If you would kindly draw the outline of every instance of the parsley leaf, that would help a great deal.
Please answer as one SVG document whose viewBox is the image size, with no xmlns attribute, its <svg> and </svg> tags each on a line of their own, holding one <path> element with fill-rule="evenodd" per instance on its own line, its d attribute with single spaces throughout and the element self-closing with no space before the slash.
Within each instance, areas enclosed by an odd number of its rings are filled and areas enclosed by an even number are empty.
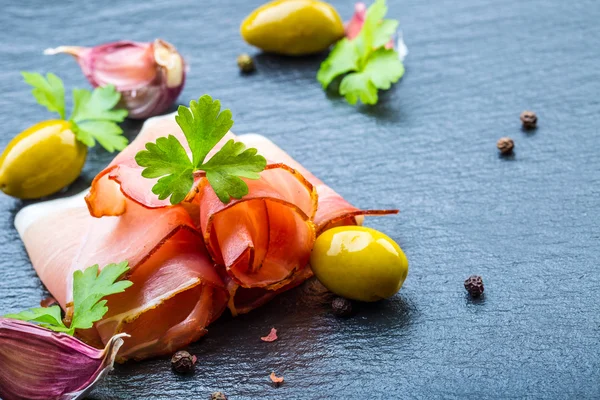
<svg viewBox="0 0 600 400">
<path fill-rule="evenodd" d="M 378 95 L 377 93 L 378 89 L 370 79 L 369 75 L 363 72 L 359 73 L 355 73 L 347 75 L 340 84 L 340 94 L 344 95 L 348 103 L 355 105 L 359 100 L 365 104 L 376 104 L 378 100 Z"/>
<path fill-rule="evenodd" d="M 194 167 L 187 154 L 187 152 L 175 136 L 170 135 L 167 137 L 159 137 L 155 143 L 150 142 L 145 145 L 146 150 L 137 153 L 135 159 L 138 164 L 143 167 L 142 176 L 146 178 L 157 178 L 161 177 L 153 187 L 152 192 L 158 196 L 161 201 L 170 197 L 171 204 L 177 204 L 184 200 L 191 189 L 194 181 L 193 175 Z"/>
<path fill-rule="evenodd" d="M 83 89 L 73 89 L 73 99 L 74 107 L 71 115 L 69 119 L 77 123 L 84 121 L 95 120 L 103 120 L 107 121 L 120 122 L 124 120 L 128 113 L 126 110 L 119 109 L 115 110 L 113 109 L 119 102 L 121 95 L 112 84 L 107 86 L 95 88 L 93 92 Z"/>
<path fill-rule="evenodd" d="M 233 125 L 232 115 L 230 110 L 227 109 L 220 113 L 221 106 L 219 100 L 213 101 L 210 96 L 204 94 L 197 102 L 192 100 L 189 108 L 183 106 L 179 106 L 176 121 L 181 128 L 187 140 L 192 153 L 193 159 L 192 163 L 195 168 L 200 167 L 210 150 L 220 141 Z"/>
<path fill-rule="evenodd" d="M 177 204 L 183 201 L 192 188 L 194 180 L 193 170 L 191 168 L 183 170 L 175 171 L 172 173 L 159 179 L 152 189 L 152 192 L 158 196 L 160 200 L 163 200 L 170 197 L 171 204 Z"/>
<path fill-rule="evenodd" d="M 404 68 L 395 51 L 390 49 L 380 48 L 369 59 L 362 72 L 350 74 L 344 77 L 340 85 L 340 94 L 344 95 L 350 104 L 355 104 L 359 98 L 364 104 L 376 104 L 378 101 L 378 89 L 389 89 L 393 83 L 397 82 L 404 73 Z"/>
<path fill-rule="evenodd" d="M 364 64 L 375 47 L 375 40 L 376 36 L 381 41 L 381 35 L 377 35 L 379 27 L 387 11 L 385 0 L 377 0 L 368 8 L 363 25 L 358 35 L 353 41 L 358 48 L 361 64 Z M 391 38 L 388 36 L 387 41 Z"/>
<path fill-rule="evenodd" d="M 398 30 L 399 22 L 396 20 L 383 20 L 377 28 L 374 34 L 373 41 L 373 48 L 377 48 L 385 46 L 390 40 Z"/>
<path fill-rule="evenodd" d="M 73 95 L 74 107 L 71 115 L 70 120 L 73 125 L 73 130 L 78 140 L 90 147 L 95 145 L 96 141 L 109 152 L 119 151 L 124 149 L 128 145 L 128 140 L 123 135 L 123 131 L 116 123 L 124 120 L 127 115 L 127 111 L 113 108 L 118 104 L 121 95 L 113 85 L 96 88 L 92 92 L 82 89 L 73 89 Z"/>
<path fill-rule="evenodd" d="M 106 296 L 122 292 L 133 284 L 126 280 L 117 281 L 123 274 L 129 270 L 127 260 L 118 264 L 110 264 L 104 267 L 100 273 L 98 264 L 81 271 L 75 271 L 73 275 L 73 315 L 70 327 L 66 326 L 62 320 L 60 307 L 56 305 L 48 308 L 35 308 L 16 314 L 9 314 L 4 317 L 37 323 L 44 327 L 59 332 L 63 332 L 73 336 L 76 329 L 87 329 L 92 327 L 94 323 L 102 319 L 108 310 L 106 306 L 107 300 L 102 300 Z"/>
<path fill-rule="evenodd" d="M 150 142 L 146 144 L 147 151 L 141 151 L 136 154 L 136 162 L 141 166 L 147 167 L 142 172 L 142 176 L 146 178 L 157 178 L 171 173 L 174 171 L 183 171 L 188 169 L 192 169 L 192 164 L 184 148 L 175 136 L 170 135 L 167 137 L 159 137 L 155 143 Z"/>
<path fill-rule="evenodd" d="M 119 151 L 125 148 L 129 142 L 116 122 L 122 122 L 127 116 L 127 110 L 115 109 L 121 99 L 121 95 L 112 84 L 104 87 L 97 88 L 92 91 L 81 89 L 73 89 L 73 110 L 68 120 L 71 124 L 71 128 L 77 139 L 89 147 L 93 147 L 97 142 L 109 152 Z M 59 113 L 61 119 L 66 119 L 65 102 L 65 94 L 63 82 L 55 74 L 49 73 L 45 77 L 38 73 L 22 72 L 25 82 L 34 87 L 32 92 L 38 103 L 44 106 L 50 111 Z"/>
<path fill-rule="evenodd" d="M 15 314 L 8 314 L 3 317 L 20 320 L 39 323 L 42 326 L 58 332 L 69 332 L 69 330 L 62 321 L 61 310 L 60 306 L 55 305 L 47 308 L 42 307 L 35 308 Z"/>
<path fill-rule="evenodd" d="M 143 177 L 152 179 L 162 177 L 152 188 L 153 193 L 158 195 L 159 199 L 163 200 L 171 196 L 170 200 L 172 204 L 177 204 L 185 198 L 189 192 L 193 184 L 193 166 L 184 148 L 175 136 L 170 135 L 167 137 L 161 137 L 157 139 L 155 143 L 150 142 L 146 144 L 146 151 L 141 151 L 137 153 L 135 157 L 137 164 L 146 168 L 141 172 Z"/>
<path fill-rule="evenodd" d="M 124 280 L 118 282 L 119 277 L 129 270 L 127 260 L 118 264 L 110 264 L 104 267 L 100 273 L 98 273 L 99 267 L 97 264 L 88 268 L 83 271 L 75 271 L 73 275 L 73 303 L 74 309 L 70 328 L 73 333 L 75 329 L 87 329 L 92 327 L 94 322 L 101 320 L 108 310 L 106 306 L 107 300 L 101 300 L 106 296 L 113 294 L 120 293 L 132 285 L 132 282 Z"/>
<path fill-rule="evenodd" d="M 326 89 L 336 77 L 359 69 L 358 63 L 359 61 L 358 49 L 351 41 L 346 38 L 342 38 L 335 46 L 326 60 L 322 63 L 317 75 L 317 79 L 322 85 L 323 89 Z"/>
<path fill-rule="evenodd" d="M 259 172 L 263 171 L 266 165 L 266 160 L 261 156 L 257 156 L 257 149 L 253 148 L 248 148 L 241 142 L 235 142 L 232 138 L 206 163 L 201 166 L 202 170 L 206 171 L 206 177 L 220 200 L 224 203 L 228 203 L 231 197 L 239 199 L 248 194 L 248 185 L 239 177 L 244 177 L 250 179 L 260 179 Z"/>
<path fill-rule="evenodd" d="M 184 147 L 174 135 L 157 139 L 155 143 L 147 143 L 144 150 L 137 153 L 135 159 L 138 165 L 143 167 L 142 176 L 151 179 L 160 178 L 151 190 L 162 200 L 169 198 L 172 205 L 183 201 L 193 186 L 195 172 L 204 170 L 208 181 L 222 203 L 228 203 L 232 198 L 239 199 L 248 193 L 248 185 L 240 178 L 259 179 L 259 174 L 266 166 L 266 159 L 258 154 L 255 148 L 247 148 L 243 143 L 230 140 L 205 163 L 206 158 L 209 153 L 227 133 L 233 124 L 230 110 L 221 110 L 221 103 L 204 94 L 198 101 L 191 101 L 189 108 L 180 105 L 176 119 L 183 132 L 191 152 L 191 161 Z"/>
<path fill-rule="evenodd" d="M 45 79 L 43 75 L 37 73 L 21 72 L 25 82 L 33 87 L 32 93 L 40 105 L 44 106 L 51 112 L 57 112 L 60 116 L 61 119 L 65 119 L 65 92 L 62 80 L 52 73 L 47 73 Z"/>
<path fill-rule="evenodd" d="M 77 139 L 89 147 L 95 146 L 96 141 L 106 150 L 109 152 L 119 151 L 124 149 L 127 145 L 128 141 L 126 137 L 122 135 L 123 131 L 118 125 L 110 121 L 87 121 L 79 124 L 72 122 L 72 129 L 75 134 Z"/>
<path fill-rule="evenodd" d="M 398 20 L 384 20 L 387 9 L 385 0 L 376 0 L 368 9 L 363 27 L 357 37 L 352 40 L 345 38 L 337 43 L 326 60 L 322 63 L 317 75 L 317 79 L 325 89 L 338 77 L 343 76 L 339 89 L 341 95 L 344 95 L 349 104 L 356 104 L 359 100 L 365 104 L 376 104 L 378 100 L 378 89 L 387 90 L 404 75 L 404 67 L 396 50 L 383 48 L 392 38 L 398 27 Z"/>
</svg>

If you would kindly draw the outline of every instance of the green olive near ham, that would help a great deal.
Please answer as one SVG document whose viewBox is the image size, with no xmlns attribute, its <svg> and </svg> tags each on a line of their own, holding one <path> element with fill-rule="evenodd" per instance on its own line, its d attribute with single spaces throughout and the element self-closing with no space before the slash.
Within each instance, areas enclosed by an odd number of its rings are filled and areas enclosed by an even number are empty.
<svg viewBox="0 0 600 400">
<path fill-rule="evenodd" d="M 111 85 L 96 88 L 92 91 L 81 89 L 73 89 L 73 110 L 67 120 L 67 114 L 64 83 L 56 74 L 49 73 L 45 76 L 39 73 L 21 72 L 25 82 L 33 88 L 32 93 L 38 103 L 51 112 L 57 113 L 60 119 L 43 121 L 32 126 L 19 134 L 11 140 L 0 156 L 0 190 L 8 195 L 23 199 L 34 199 L 54 194 L 75 181 L 82 171 L 88 152 L 88 147 L 93 147 L 97 143 L 110 152 L 124 149 L 129 141 L 122 135 L 123 131 L 117 124 L 126 118 L 128 111 L 116 108 L 121 99 L 121 94 Z"/>
<path fill-rule="evenodd" d="M 267 52 L 293 56 L 297 56 L 322 52 L 345 35 L 343 23 L 338 13 L 330 4 L 316 0 L 276 0 L 259 7 L 244 20 L 241 26 L 241 34 L 246 42 Z"/>
<path fill-rule="evenodd" d="M 408 261 L 402 250 L 396 242 L 386 235 L 373 229 L 359 226 L 346 226 L 331 229 L 326 231 L 317 238 L 311 254 L 311 267 L 317 278 L 327 289 L 340 296 L 359 301 L 371 302 L 391 297 L 399 291 L 408 274 Z"/>
<path fill-rule="evenodd" d="M 86 159 L 88 149 L 86 145 L 77 140 L 68 121 L 60 120 L 50 120 L 36 124 L 17 135 L 8 145 L 0 157 L 0 190 L 11 196 L 23 199 L 34 199 L 50 195 L 57 192 L 74 181 L 80 174 Z"/>
</svg>

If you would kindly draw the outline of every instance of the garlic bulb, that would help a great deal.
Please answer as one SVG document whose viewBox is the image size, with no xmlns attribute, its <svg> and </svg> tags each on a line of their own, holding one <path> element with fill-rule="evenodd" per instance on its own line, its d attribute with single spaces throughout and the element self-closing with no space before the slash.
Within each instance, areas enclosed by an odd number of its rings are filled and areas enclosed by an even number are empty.
<svg viewBox="0 0 600 400">
<path fill-rule="evenodd" d="M 102 351 L 88 345 L 69 335 L 55 332 L 30 323 L 6 318 L 0 318 L 0 398 L 6 400 L 75 400 L 84 398 L 112 368 L 114 360 L 126 334 L 114 335 Z"/>
<path fill-rule="evenodd" d="M 75 57 L 89 82 L 95 87 L 113 84 L 122 95 L 122 106 L 128 109 L 130 118 L 143 119 L 163 113 L 173 104 L 181 92 L 185 81 L 185 61 L 172 44 L 157 38 L 154 42 L 148 43 L 125 41 L 104 44 L 94 47 L 63 46 L 43 51 L 49 55 L 64 53 L 69 54 Z"/>
</svg>

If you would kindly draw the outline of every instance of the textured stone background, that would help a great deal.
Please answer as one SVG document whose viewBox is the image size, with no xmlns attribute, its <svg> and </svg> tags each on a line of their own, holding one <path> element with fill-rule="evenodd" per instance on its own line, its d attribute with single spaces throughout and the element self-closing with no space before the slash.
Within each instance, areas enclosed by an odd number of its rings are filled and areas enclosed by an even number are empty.
<svg viewBox="0 0 600 400">
<path fill-rule="evenodd" d="M 240 1 L 14 1 L 2 0 L 0 18 L 0 147 L 18 132 L 49 115 L 36 106 L 18 71 L 57 72 L 69 86 L 87 86 L 74 61 L 66 56 L 45 57 L 41 50 L 58 45 L 90 45 L 121 39 L 148 41 L 160 36 L 176 45 L 191 64 L 187 84 L 180 100 L 184 103 L 207 92 L 233 110 L 237 133 L 259 132 L 271 138 L 352 202 L 361 207 L 401 208 L 400 216 L 368 219 L 367 224 L 388 233 L 401 244 L 410 261 L 410 274 L 399 296 L 365 308 L 354 319 L 337 320 L 302 288 L 285 295 L 259 310 L 237 319 L 225 318 L 212 326 L 207 337 L 190 348 L 200 357 L 196 375 L 188 379 L 172 375 L 166 359 L 122 366 L 95 392 L 95 399 L 202 399 L 215 390 L 223 390 L 233 399 L 540 398 L 600 398 L 600 274 L 600 198 L 599 73 L 600 3 L 596 0 L 470 0 L 452 1 L 390 0 L 390 15 L 400 19 L 409 50 L 406 77 L 372 108 L 350 106 L 334 96 L 327 97 L 313 78 L 323 56 L 298 59 L 261 55 L 243 43 L 238 32 L 239 22 L 262 0 Z M 35 274 L 13 226 L 14 215 L 25 203 L 0 195 L 0 314 L 36 305 L 46 292 Z M 70 192 L 81 191 L 112 157 L 97 148 L 90 153 L 84 175 Z M 474 303 L 465 296 L 462 281 L 473 272 L 483 275 L 486 285 L 485 299 Z M 234 59 L 241 51 L 256 55 L 258 73 L 240 77 Z M 523 109 L 534 109 L 540 118 L 540 129 L 530 134 L 521 131 L 518 116 Z M 512 136 L 517 144 L 514 158 L 500 159 L 494 145 L 500 136 Z M 286 384 L 273 389 L 268 378 L 271 370 L 285 376 Z M 259 340 L 275 325 L 281 338 L 270 345 Z M 346 20 L 351 15 L 353 3 L 332 1 Z M 127 134 L 134 138 L 140 123 L 127 122 Z"/>
</svg>

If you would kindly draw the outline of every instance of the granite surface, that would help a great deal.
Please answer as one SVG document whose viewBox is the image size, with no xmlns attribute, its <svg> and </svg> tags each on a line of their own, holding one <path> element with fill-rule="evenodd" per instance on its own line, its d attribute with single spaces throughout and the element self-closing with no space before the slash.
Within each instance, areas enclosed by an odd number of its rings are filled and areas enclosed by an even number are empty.
<svg viewBox="0 0 600 400">
<path fill-rule="evenodd" d="M 322 91 L 314 76 L 324 55 L 294 59 L 261 54 L 241 41 L 238 24 L 261 0 L 237 1 L 10 1 L 0 1 L 0 147 L 4 147 L 15 134 L 50 115 L 36 106 L 18 71 L 56 72 L 70 87 L 87 85 L 74 61 L 66 56 L 43 57 L 42 49 L 59 45 L 90 45 L 121 39 L 148 41 L 160 37 L 176 44 L 191 66 L 181 103 L 208 92 L 233 111 L 235 133 L 264 133 L 358 207 L 402 209 L 398 216 L 367 219 L 367 224 L 385 232 L 399 242 L 410 260 L 410 274 L 400 293 L 392 299 L 364 307 L 353 319 L 339 320 L 303 287 L 286 294 L 259 310 L 235 319 L 226 316 L 212 326 L 204 339 L 189 348 L 200 358 L 194 377 L 174 376 L 166 358 L 121 366 L 93 393 L 93 399 L 203 399 L 218 389 L 235 399 L 443 399 L 473 398 L 600 399 L 600 131 L 600 78 L 599 73 L 600 3 L 596 0 L 563 1 L 559 0 L 389 0 L 390 16 L 399 17 L 409 51 L 406 76 L 373 107 L 354 107 Z M 0 206 L 0 315 L 36 305 L 47 294 L 35 273 L 13 225 L 14 214 L 27 203 L 1 195 Z M 82 176 L 68 193 L 81 191 L 110 160 L 112 155 L 94 148 Z M 482 274 L 486 287 L 485 297 L 475 302 L 466 297 L 462 281 L 471 274 Z M 258 71 L 250 76 L 240 76 L 234 58 L 243 51 L 255 55 Z M 519 113 L 527 108 L 539 113 L 539 129 L 528 134 L 520 129 Z M 514 157 L 500 158 L 494 145 L 501 136 L 511 136 L 516 142 Z M 334 4 L 346 20 L 351 15 L 353 3 L 335 0 Z M 273 371 L 285 377 L 285 385 L 274 389 L 267 376 Z M 269 344 L 260 340 L 274 325 L 281 339 Z M 129 120 L 125 125 L 128 137 L 134 137 L 142 124 Z"/>
</svg>

